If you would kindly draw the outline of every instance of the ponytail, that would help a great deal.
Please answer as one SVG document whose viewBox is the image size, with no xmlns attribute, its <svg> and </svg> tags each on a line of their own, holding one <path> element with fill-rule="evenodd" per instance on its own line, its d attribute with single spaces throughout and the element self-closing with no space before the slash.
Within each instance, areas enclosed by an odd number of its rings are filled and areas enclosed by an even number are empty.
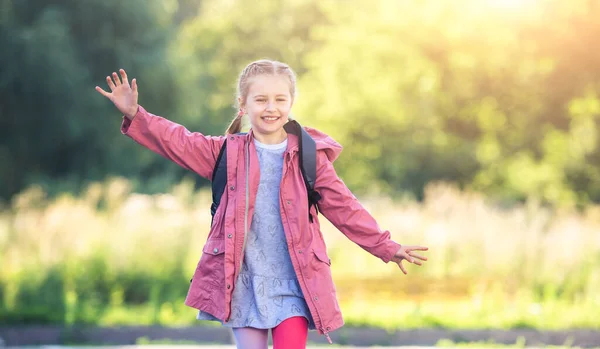
<svg viewBox="0 0 600 349">
<path fill-rule="evenodd" d="M 234 134 L 241 132 L 242 126 L 242 120 L 243 112 L 240 111 L 236 116 L 231 122 L 227 129 L 225 134 L 227 135 Z"/>
</svg>

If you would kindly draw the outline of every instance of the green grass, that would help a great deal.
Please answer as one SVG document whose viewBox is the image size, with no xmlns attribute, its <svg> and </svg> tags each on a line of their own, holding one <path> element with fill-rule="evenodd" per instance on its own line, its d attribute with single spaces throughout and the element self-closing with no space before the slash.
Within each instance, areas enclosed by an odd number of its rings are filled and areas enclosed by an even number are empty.
<svg viewBox="0 0 600 349">
<path fill-rule="evenodd" d="M 388 198 L 364 198 L 363 202 L 384 228 L 390 229 L 394 239 L 404 244 L 421 244 L 431 247 L 425 254 L 431 259 L 422 267 L 408 266 L 409 274 L 404 276 L 395 264 L 385 264 L 353 244 L 320 216 L 342 312 L 348 325 L 374 326 L 392 329 L 430 327 L 459 328 L 534 328 L 539 329 L 600 328 L 600 211 L 600 207 L 592 206 L 581 212 L 551 210 L 531 203 L 510 208 L 498 208 L 476 193 L 463 193 L 449 186 L 435 185 L 429 188 L 424 202 L 396 202 Z M 116 179 L 93 185 L 80 197 L 65 195 L 49 200 L 39 188 L 33 187 L 19 195 L 0 217 L 0 323 L 25 324 L 165 325 L 170 326 L 197 324 L 194 310 L 183 305 L 190 279 L 201 253 L 210 221 L 208 212 L 210 192 L 194 192 L 192 182 L 182 182 L 169 193 L 152 196 L 131 193 L 128 181 Z"/>
</svg>

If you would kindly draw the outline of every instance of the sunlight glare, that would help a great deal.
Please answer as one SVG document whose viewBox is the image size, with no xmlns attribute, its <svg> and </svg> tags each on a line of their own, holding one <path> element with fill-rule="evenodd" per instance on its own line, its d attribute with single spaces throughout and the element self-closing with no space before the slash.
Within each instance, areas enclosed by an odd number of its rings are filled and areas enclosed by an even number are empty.
<svg viewBox="0 0 600 349">
<path fill-rule="evenodd" d="M 530 6 L 536 2 L 536 0 L 486 0 L 490 7 L 497 9 L 506 10 L 512 10 L 516 11 L 525 9 L 525 8 Z"/>
</svg>

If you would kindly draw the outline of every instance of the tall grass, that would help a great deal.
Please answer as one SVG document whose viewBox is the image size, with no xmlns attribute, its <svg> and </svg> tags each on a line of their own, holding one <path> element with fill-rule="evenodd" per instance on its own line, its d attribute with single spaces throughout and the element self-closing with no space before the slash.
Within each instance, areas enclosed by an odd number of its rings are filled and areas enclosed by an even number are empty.
<svg viewBox="0 0 600 349">
<path fill-rule="evenodd" d="M 500 208 L 489 203 L 480 194 L 463 192 L 444 184 L 429 185 L 423 202 L 385 198 L 363 198 L 363 202 L 384 228 L 390 230 L 394 239 L 403 244 L 418 244 L 431 247 L 425 254 L 431 259 L 422 267 L 408 266 L 409 274 L 405 277 L 394 263 L 386 265 L 352 243 L 320 216 L 343 313 L 348 323 L 391 327 L 441 326 L 446 327 L 532 327 L 539 328 L 600 327 L 600 206 L 590 206 L 583 212 L 545 208 L 533 202 L 509 208 Z M 165 194 L 149 196 L 132 193 L 129 181 L 119 178 L 91 185 L 79 198 L 66 194 L 50 200 L 39 187 L 32 187 L 20 194 L 0 214 L 0 323 L 25 323 L 154 324 L 175 325 L 196 323 L 194 311 L 182 305 L 189 282 L 200 255 L 210 222 L 210 192 L 194 191 L 192 182 L 184 181 Z"/>
</svg>

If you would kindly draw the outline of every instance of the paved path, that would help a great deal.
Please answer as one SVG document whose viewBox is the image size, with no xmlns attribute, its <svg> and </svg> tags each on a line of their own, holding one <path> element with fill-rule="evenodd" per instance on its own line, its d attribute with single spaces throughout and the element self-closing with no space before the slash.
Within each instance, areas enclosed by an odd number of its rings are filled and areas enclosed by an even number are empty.
<svg viewBox="0 0 600 349">
<path fill-rule="evenodd" d="M 4 349 L 80 349 L 236 349 L 236 347 L 231 345 L 138 345 L 116 346 L 103 346 L 99 347 L 85 346 L 80 347 L 74 346 L 61 346 L 47 345 L 45 346 L 32 346 L 10 347 L 1 347 Z M 370 349 L 439 349 L 442 347 L 409 346 L 398 347 L 391 347 L 371 346 Z M 342 346 L 338 346 L 318 345 L 316 346 L 310 346 L 306 349 L 323 349 L 327 348 L 344 349 L 349 349 L 366 348 L 368 347 Z M 461 348 L 443 347 L 443 349 L 464 349 L 464 347 Z M 545 348 L 527 347 L 527 349 L 543 349 Z M 469 346 L 469 349 L 478 349 L 480 348 L 474 347 Z M 491 348 L 487 346 L 480 349 L 489 349 Z M 552 349 L 560 349 L 560 347 L 552 347 Z"/>
<path fill-rule="evenodd" d="M 174 349 L 234 349 L 231 331 L 218 327 L 193 327 L 167 328 L 158 326 L 144 327 L 125 327 L 103 328 L 88 327 L 76 328 L 64 328 L 57 326 L 40 326 L 6 327 L 0 326 L 0 349 L 4 347 L 21 347 L 52 349 L 75 349 L 75 346 L 64 347 L 52 343 L 89 343 L 95 346 L 77 346 L 83 349 Z M 546 345 L 554 345 L 553 349 L 558 349 L 568 343 L 572 347 L 600 349 L 600 330 L 537 331 L 532 329 L 510 330 L 471 330 L 417 329 L 388 332 L 381 329 L 355 328 L 348 327 L 331 334 L 331 338 L 336 344 L 332 346 L 322 337 L 313 332 L 309 333 L 309 349 L 320 348 L 381 348 L 428 349 L 435 348 L 440 341 L 459 343 L 499 343 L 512 344 L 525 342 L 528 346 L 539 347 Z M 214 343 L 202 345 L 192 345 L 188 343 Z M 145 344 L 154 343 L 151 345 L 133 345 L 133 343 Z M 472 344 L 468 344 L 469 349 L 477 348 Z M 467 348 L 465 344 L 457 347 Z M 164 345 L 158 343 L 171 343 Z M 489 344 L 483 346 L 490 348 Z"/>
</svg>

